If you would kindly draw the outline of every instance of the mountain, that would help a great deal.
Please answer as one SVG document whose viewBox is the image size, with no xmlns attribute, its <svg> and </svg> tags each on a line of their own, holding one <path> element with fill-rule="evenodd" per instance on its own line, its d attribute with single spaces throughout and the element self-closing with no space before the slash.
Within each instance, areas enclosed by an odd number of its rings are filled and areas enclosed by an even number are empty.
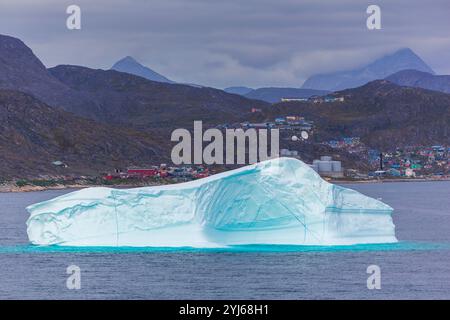
<svg viewBox="0 0 450 320">
<path fill-rule="evenodd" d="M 97 175 L 103 170 L 107 171 L 118 167 L 122 168 L 133 165 L 144 165 L 161 160 L 164 153 L 160 144 L 152 135 L 131 130 L 103 124 L 76 116 L 61 109 L 48 106 L 30 95 L 21 92 L 10 90 L 0 90 L 0 160 L 2 164 L 0 168 L 0 178 L 31 177 L 36 177 L 40 175 L 93 174 Z M 61 161 L 70 167 L 64 168 L 53 165 L 53 161 Z"/>
<path fill-rule="evenodd" d="M 198 88 L 187 85 L 162 83 L 148 80 L 141 77 L 113 70 L 98 70 L 77 66 L 62 65 L 49 69 L 49 73 L 62 83 L 83 96 L 89 96 L 94 106 L 102 115 L 102 122 L 115 123 L 130 126 L 141 129 L 158 128 L 170 129 L 188 126 L 192 126 L 194 120 L 201 120 L 205 123 L 214 125 L 245 120 L 253 107 L 262 108 L 269 107 L 266 103 L 249 99 L 241 96 L 227 93 L 221 90 L 205 87 Z"/>
<path fill-rule="evenodd" d="M 240 121 L 248 113 L 252 107 L 265 108 L 264 103 L 227 93 L 221 90 L 204 87 L 195 87 L 190 85 L 174 84 L 152 81 L 130 74 L 113 70 L 97 70 L 74 66 L 59 66 L 47 69 L 26 45 L 20 40 L 12 37 L 0 35 L 0 89 L 9 89 L 28 93 L 50 106 L 63 109 L 83 117 L 106 123 L 112 123 L 148 129 L 157 127 L 164 128 L 172 128 L 199 120 L 216 124 L 226 122 Z"/>
<path fill-rule="evenodd" d="M 256 89 L 244 95 L 248 98 L 260 100 L 265 101 L 271 103 L 275 103 L 280 102 L 282 98 L 308 98 L 315 95 L 320 96 L 325 95 L 329 93 L 329 91 L 321 90 L 310 89 L 290 88 L 286 88 L 269 87 L 263 88 Z"/>
<path fill-rule="evenodd" d="M 398 51 L 390 55 L 385 56 L 361 68 L 353 70 L 324 74 L 315 75 L 307 79 L 301 88 L 306 88 L 315 89 L 335 91 L 350 88 L 358 87 L 368 82 L 378 79 L 383 79 L 392 74 L 401 70 L 412 69 L 429 73 L 434 74 L 433 70 L 417 55 L 409 48 L 398 50 Z"/>
<path fill-rule="evenodd" d="M 233 87 L 229 87 L 224 89 L 224 91 L 230 93 L 234 94 L 245 95 L 249 93 L 255 89 L 253 89 L 248 87 L 240 86 L 237 86 Z"/>
<path fill-rule="evenodd" d="M 450 75 L 434 75 L 430 73 L 414 70 L 403 70 L 389 76 L 385 79 L 402 86 L 417 87 L 441 92 L 450 93 Z"/>
<path fill-rule="evenodd" d="M 153 81 L 168 83 L 175 83 L 167 78 L 145 66 L 136 61 L 133 57 L 127 56 L 114 64 L 111 69 L 116 71 L 123 72 L 139 76 L 147 79 Z"/>
<path fill-rule="evenodd" d="M 345 101 L 338 104 L 326 103 L 318 104 L 295 102 L 287 102 L 274 105 L 270 110 L 273 115 L 287 115 L 295 113 L 300 114 L 308 119 L 315 121 L 317 127 L 315 137 L 319 141 L 324 141 L 341 137 L 358 136 L 370 147 L 379 148 L 385 151 L 408 145 L 417 145 L 450 144 L 450 94 L 442 93 L 419 88 L 402 87 L 385 80 L 377 80 L 360 87 L 337 92 L 333 95 L 345 97 Z"/>
<path fill-rule="evenodd" d="M 97 118 L 98 115 L 95 108 L 89 100 L 89 98 L 71 89 L 59 81 L 50 74 L 42 63 L 34 54 L 31 49 L 24 44 L 21 40 L 8 36 L 0 35 L 0 89 L 9 89 L 16 90 L 28 93 L 43 101 L 49 105 L 61 107 L 68 111 L 93 118 Z"/>
</svg>

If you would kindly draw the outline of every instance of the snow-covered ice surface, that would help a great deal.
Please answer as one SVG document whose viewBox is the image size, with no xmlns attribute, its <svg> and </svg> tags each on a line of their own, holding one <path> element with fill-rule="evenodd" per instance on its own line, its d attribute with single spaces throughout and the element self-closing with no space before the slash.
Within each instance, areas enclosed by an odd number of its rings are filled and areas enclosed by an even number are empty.
<svg viewBox="0 0 450 320">
<path fill-rule="evenodd" d="M 307 165 L 297 159 L 279 158 L 259 163 L 198 180 L 180 184 L 130 189 L 90 188 L 77 191 L 27 207 L 30 214 L 27 224 L 28 238 L 35 245 L 83 246 L 192 247 L 200 248 L 223 247 L 235 245 L 264 244 L 287 245 L 337 245 L 396 242 L 395 229 L 391 216 L 393 209 L 388 205 L 350 189 L 328 183 Z"/>
</svg>

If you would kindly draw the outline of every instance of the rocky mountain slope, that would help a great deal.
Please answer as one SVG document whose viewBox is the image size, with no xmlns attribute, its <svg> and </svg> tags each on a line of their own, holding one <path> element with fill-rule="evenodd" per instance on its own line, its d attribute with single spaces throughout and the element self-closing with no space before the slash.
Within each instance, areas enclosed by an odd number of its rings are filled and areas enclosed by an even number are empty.
<svg viewBox="0 0 450 320">
<path fill-rule="evenodd" d="M 161 128 L 174 127 L 191 123 L 195 120 L 202 120 L 206 123 L 219 123 L 237 121 L 246 117 L 252 107 L 264 108 L 265 104 L 260 101 L 255 101 L 219 90 L 205 87 L 194 87 L 190 85 L 162 83 L 148 80 L 139 76 L 112 70 L 98 70 L 75 66 L 58 66 L 48 70 L 25 44 L 18 39 L 0 35 L 0 89 L 10 89 L 29 93 L 48 105 L 62 109 L 84 117 L 107 123 L 123 124 L 139 128 Z"/>
<path fill-rule="evenodd" d="M 102 170 L 109 171 L 114 168 L 132 165 L 143 165 L 161 160 L 164 155 L 169 155 L 163 152 L 163 144 L 150 134 L 103 124 L 76 116 L 70 113 L 57 108 L 50 107 L 30 95 L 16 91 L 8 90 L 0 90 L 0 163 L 0 179 L 19 177 L 36 177 L 43 174 L 99 174 Z M 60 161 L 67 164 L 70 168 L 63 168 L 53 165 L 53 161 Z"/>
<path fill-rule="evenodd" d="M 369 83 L 361 87 L 334 93 L 334 95 L 345 97 L 345 102 L 327 103 L 318 104 L 295 102 L 288 102 L 275 105 L 271 111 L 273 115 L 286 114 L 300 114 L 315 121 L 317 128 L 317 139 L 323 141 L 347 136 L 359 136 L 367 145 L 385 150 L 391 150 L 398 146 L 417 145 L 450 144 L 450 95 L 433 91 L 417 88 L 401 87 L 385 80 L 377 80 Z"/>
<path fill-rule="evenodd" d="M 24 44 L 21 40 L 8 36 L 0 35 L 0 89 L 7 89 L 16 90 L 28 93 L 43 101 L 49 105 L 59 107 L 71 112 L 84 116 L 92 118 L 98 118 L 97 110 L 88 97 L 80 93 L 73 90 L 59 81 L 50 74 L 42 63 L 34 54 L 31 49 Z"/>
<path fill-rule="evenodd" d="M 64 65 L 49 69 L 51 75 L 70 88 L 85 96 L 89 96 L 95 107 L 102 115 L 102 121 L 124 124 L 140 129 L 157 128 L 173 128 L 183 126 L 192 125 L 194 120 L 201 120 L 206 124 L 218 124 L 243 120 L 253 107 L 268 107 L 268 105 L 260 101 L 251 100 L 241 96 L 227 93 L 221 90 L 210 88 L 196 88 L 191 86 L 178 84 L 168 84 L 152 81 L 136 76 L 112 70 L 96 70 L 83 67 Z"/>
<path fill-rule="evenodd" d="M 434 73 L 432 69 L 416 54 L 409 48 L 398 50 L 398 51 L 390 55 L 387 55 L 363 67 L 352 70 L 323 74 L 315 75 L 307 79 L 303 84 L 302 88 L 325 90 L 334 91 L 357 87 L 365 84 L 371 81 L 379 79 L 383 79 L 392 74 L 401 70 L 412 69 L 430 73 Z"/>
<path fill-rule="evenodd" d="M 430 73 L 414 70 L 404 70 L 396 73 L 386 78 L 389 81 L 397 84 L 403 86 L 415 87 L 438 91 L 448 93 L 450 93 L 450 75 L 434 75 Z"/>
</svg>

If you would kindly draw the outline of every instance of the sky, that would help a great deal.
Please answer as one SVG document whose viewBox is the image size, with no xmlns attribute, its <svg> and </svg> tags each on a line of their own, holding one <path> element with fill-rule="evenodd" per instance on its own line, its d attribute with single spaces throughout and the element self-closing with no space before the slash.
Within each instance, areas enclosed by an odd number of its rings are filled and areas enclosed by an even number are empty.
<svg viewBox="0 0 450 320">
<path fill-rule="evenodd" d="M 231 86 L 265 87 L 270 86 L 300 87 L 306 78 L 314 74 L 351 69 L 362 66 L 379 57 L 405 47 L 412 48 L 437 74 L 450 74 L 450 0 L 322 0 L 106 0 L 0 0 L 0 33 L 20 38 L 28 45 L 47 67 L 63 64 L 81 65 L 93 68 L 108 69 L 119 59 L 129 55 L 154 70 L 175 81 L 193 83 L 220 88 Z M 81 30 L 69 30 L 66 26 L 66 8 L 73 3 L 81 8 Z M 381 7 L 381 30 L 368 30 L 366 26 L 367 8 L 371 3 Z"/>
</svg>

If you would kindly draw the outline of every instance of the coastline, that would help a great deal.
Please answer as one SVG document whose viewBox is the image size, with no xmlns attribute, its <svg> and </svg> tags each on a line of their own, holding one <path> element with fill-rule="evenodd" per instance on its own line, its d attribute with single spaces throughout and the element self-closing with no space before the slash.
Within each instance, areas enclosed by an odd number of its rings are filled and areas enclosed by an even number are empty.
<svg viewBox="0 0 450 320">
<path fill-rule="evenodd" d="M 60 184 L 49 186 L 41 186 L 31 185 L 19 186 L 12 182 L 7 182 L 9 183 L 0 184 L 0 193 L 28 192 L 32 192 L 53 190 L 76 189 L 80 189 L 94 187 L 123 188 L 135 188 L 151 186 L 164 185 L 157 183 L 151 183 L 119 184 Z M 381 183 L 406 182 L 433 182 L 450 181 L 450 178 L 435 179 L 429 178 L 405 178 L 401 179 L 375 179 L 367 180 L 325 179 L 327 182 L 335 184 L 376 184 Z"/>
<path fill-rule="evenodd" d="M 332 179 L 327 181 L 334 184 L 364 184 L 369 183 L 373 184 L 380 183 L 386 183 L 403 182 L 407 183 L 408 182 L 435 182 L 450 181 L 450 178 L 432 179 L 434 178 L 399 178 L 395 179 L 382 179 L 360 180 L 338 180 Z"/>
<path fill-rule="evenodd" d="M 102 184 L 104 185 L 98 184 L 70 184 L 66 185 L 42 186 L 31 186 L 33 185 L 20 186 L 20 187 L 13 183 L 9 184 L 4 184 L 0 185 L 0 193 L 4 193 L 27 192 L 32 192 L 53 190 L 76 189 L 81 189 L 93 187 L 97 187 L 120 188 L 134 188 L 150 186 L 155 186 L 159 184 L 150 184 L 146 183 L 138 184 L 114 184 L 110 185 Z"/>
</svg>

